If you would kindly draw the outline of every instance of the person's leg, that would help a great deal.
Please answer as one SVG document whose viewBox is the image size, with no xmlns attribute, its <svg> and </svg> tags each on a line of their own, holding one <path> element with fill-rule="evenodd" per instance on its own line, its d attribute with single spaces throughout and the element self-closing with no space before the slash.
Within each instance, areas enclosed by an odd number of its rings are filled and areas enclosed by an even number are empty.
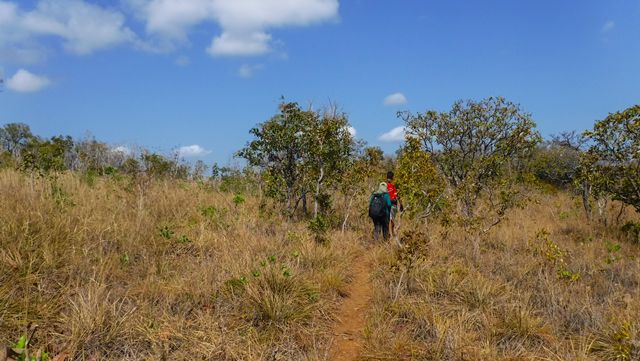
<svg viewBox="0 0 640 361">
<path fill-rule="evenodd" d="M 387 218 L 385 218 L 385 219 L 381 224 L 384 240 L 387 241 L 389 240 L 389 224 L 390 220 Z"/>
<path fill-rule="evenodd" d="M 374 219 L 373 221 L 374 225 L 374 230 L 373 235 L 374 241 L 376 241 L 378 240 L 381 227 L 379 222 L 378 221 Z"/>
<path fill-rule="evenodd" d="M 395 218 L 397 213 L 396 210 L 397 209 L 395 205 L 394 204 L 391 208 L 390 213 L 389 227 L 388 225 L 389 231 L 391 236 L 394 236 L 395 232 Z"/>
</svg>

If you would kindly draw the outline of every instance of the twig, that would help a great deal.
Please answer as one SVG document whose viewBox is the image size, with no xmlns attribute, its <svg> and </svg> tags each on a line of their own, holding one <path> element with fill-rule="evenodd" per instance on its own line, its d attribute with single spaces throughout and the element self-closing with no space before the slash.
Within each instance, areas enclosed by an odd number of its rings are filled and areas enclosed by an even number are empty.
<svg viewBox="0 0 640 361">
<path fill-rule="evenodd" d="M 616 218 L 616 224 L 619 225 L 620 223 L 620 219 L 626 207 L 626 204 L 623 202 L 621 202 L 621 206 Z"/>
<path fill-rule="evenodd" d="M 482 233 L 486 233 L 487 232 L 492 228 L 497 225 L 502 221 L 502 218 L 498 218 L 498 219 L 494 221 L 491 225 L 482 231 Z"/>
<path fill-rule="evenodd" d="M 396 302 L 399 296 L 399 293 L 402 282 L 405 273 L 404 269 L 402 272 L 398 283 L 396 289 L 393 302 L 394 303 Z"/>
</svg>

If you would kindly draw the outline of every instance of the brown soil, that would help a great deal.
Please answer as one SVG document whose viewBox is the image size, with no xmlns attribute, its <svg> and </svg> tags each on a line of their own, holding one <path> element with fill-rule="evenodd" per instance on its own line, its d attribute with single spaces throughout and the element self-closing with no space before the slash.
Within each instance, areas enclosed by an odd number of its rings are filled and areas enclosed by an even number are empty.
<svg viewBox="0 0 640 361">
<path fill-rule="evenodd" d="M 347 290 L 348 295 L 342 303 L 337 313 L 337 321 L 334 330 L 334 339 L 330 355 L 330 360 L 335 361 L 357 360 L 359 356 L 364 343 L 363 336 L 363 331 L 365 326 L 367 306 L 371 298 L 372 292 L 370 278 L 370 261 L 364 254 L 359 256 L 354 260 L 352 272 L 354 277 Z"/>
</svg>

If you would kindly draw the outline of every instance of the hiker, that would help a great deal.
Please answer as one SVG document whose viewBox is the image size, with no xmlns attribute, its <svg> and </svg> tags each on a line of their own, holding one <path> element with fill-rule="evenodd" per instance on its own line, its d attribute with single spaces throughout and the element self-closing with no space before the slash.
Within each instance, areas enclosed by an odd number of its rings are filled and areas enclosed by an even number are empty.
<svg viewBox="0 0 640 361">
<path fill-rule="evenodd" d="M 378 189 L 370 196 L 369 210 L 369 214 L 374 224 L 374 240 L 378 241 L 380 232 L 382 232 L 385 241 L 389 239 L 389 219 L 392 205 L 386 182 L 380 183 Z"/>
<path fill-rule="evenodd" d="M 390 212 L 390 232 L 392 236 L 395 234 L 395 223 L 396 217 L 398 213 L 399 208 L 401 213 L 403 209 L 402 204 L 398 196 L 398 192 L 396 187 L 393 182 L 394 177 L 394 173 L 392 171 L 388 171 L 387 174 L 387 181 L 386 179 L 387 188 L 390 198 L 392 206 Z"/>
</svg>

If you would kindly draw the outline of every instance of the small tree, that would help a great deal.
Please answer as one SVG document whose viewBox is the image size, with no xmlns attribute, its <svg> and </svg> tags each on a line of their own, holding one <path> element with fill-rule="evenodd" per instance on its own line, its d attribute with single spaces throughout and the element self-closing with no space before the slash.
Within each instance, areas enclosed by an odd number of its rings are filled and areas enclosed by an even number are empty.
<svg viewBox="0 0 640 361">
<path fill-rule="evenodd" d="M 72 138 L 68 136 L 55 136 L 48 140 L 44 140 L 36 138 L 31 138 L 27 144 L 23 146 L 21 151 L 22 165 L 22 169 L 31 172 L 37 172 L 40 176 L 51 175 L 55 177 L 55 173 L 63 171 L 67 169 L 66 159 L 74 144 Z"/>
<path fill-rule="evenodd" d="M 165 157 L 161 155 L 156 153 L 144 152 L 140 157 L 142 166 L 146 174 L 149 176 L 157 178 L 167 178 L 171 176 L 173 169 L 173 162 Z"/>
<path fill-rule="evenodd" d="M 9 123 L 0 129 L 0 146 L 15 158 L 19 156 L 22 150 L 27 144 L 31 140 L 35 138 L 28 125 L 21 123 Z"/>
<path fill-rule="evenodd" d="M 355 148 L 355 144 L 348 130 L 348 123 L 345 115 L 332 110 L 320 113 L 309 110 L 303 110 L 295 103 L 282 103 L 280 107 L 280 113 L 266 122 L 251 130 L 254 138 L 237 154 L 248 161 L 249 165 L 260 169 L 266 185 L 266 195 L 284 202 L 286 213 L 292 216 L 302 200 L 304 206 L 307 194 L 314 194 L 314 217 L 318 216 L 323 206 L 328 206 L 330 199 L 327 189 L 334 185 L 348 166 Z"/>
<path fill-rule="evenodd" d="M 505 207 L 512 203 L 512 199 L 499 189 L 509 189 L 509 176 L 518 171 L 524 159 L 528 157 L 540 139 L 530 114 L 523 112 L 519 106 L 500 97 L 492 97 L 479 101 L 457 101 L 449 112 L 428 111 L 424 114 L 399 113 L 406 123 L 407 133 L 421 141 L 425 150 L 430 154 L 447 183 L 453 190 L 464 217 L 468 222 L 476 217 L 476 205 L 481 195 L 486 194 L 500 217 Z"/>
<path fill-rule="evenodd" d="M 222 173 L 221 168 L 216 161 L 215 161 L 211 167 L 211 179 L 214 180 L 218 180 L 221 176 Z"/>
<path fill-rule="evenodd" d="M 574 181 L 574 184 L 579 191 L 582 197 L 582 201 L 586 216 L 590 222 L 593 218 L 593 209 L 592 200 L 595 200 L 598 206 L 599 215 L 601 216 L 601 221 L 606 221 L 606 217 L 603 218 L 604 208 L 610 196 L 608 189 L 610 188 L 610 183 L 614 181 L 608 173 L 608 168 L 599 166 L 599 159 L 598 155 L 591 151 L 580 153 L 579 164 Z"/>
<path fill-rule="evenodd" d="M 339 176 L 348 168 L 355 150 L 355 143 L 348 129 L 349 125 L 346 116 L 338 113 L 334 109 L 325 111 L 323 115 L 315 114 L 309 118 L 308 128 L 304 130 L 303 143 L 304 154 L 303 158 L 306 170 L 309 175 L 310 183 L 308 188 L 314 189 L 314 217 L 318 217 L 319 206 L 323 197 L 328 198 L 326 188 L 336 184 L 340 178 Z"/>
<path fill-rule="evenodd" d="M 73 147 L 73 139 L 69 136 L 55 136 L 48 140 L 44 140 L 36 137 L 30 139 L 22 148 L 20 157 L 21 161 L 20 166 L 22 170 L 29 173 L 31 177 L 31 186 L 33 190 L 35 179 L 35 175 L 46 179 L 50 183 L 52 194 L 56 198 L 56 202 L 66 202 L 66 197 L 58 184 L 58 173 L 68 169 L 66 160 Z"/>
<path fill-rule="evenodd" d="M 339 187 L 345 198 L 345 212 L 342 227 L 343 234 L 348 222 L 352 205 L 357 196 L 369 191 L 372 185 L 370 183 L 374 176 L 382 172 L 382 162 L 384 158 L 382 150 L 377 147 L 367 147 L 362 150 L 358 156 L 353 156 L 347 168 L 340 175 L 339 180 Z"/>
<path fill-rule="evenodd" d="M 420 143 L 418 139 L 414 137 L 408 137 L 401 151 L 398 159 L 396 177 L 398 187 L 402 192 L 402 200 L 409 214 L 414 217 L 425 218 L 429 216 L 438 206 L 444 193 L 445 185 L 444 179 L 440 176 L 428 153 L 421 149 Z"/>
<path fill-rule="evenodd" d="M 595 124 L 593 130 L 585 132 L 585 136 L 592 142 L 589 152 L 590 158 L 588 175 L 596 181 L 600 188 L 610 194 L 614 200 L 618 200 L 634 207 L 640 212 L 640 105 L 636 105 L 621 112 L 613 113 Z"/>
<path fill-rule="evenodd" d="M 249 131 L 255 138 L 236 154 L 247 160 L 250 166 L 259 167 L 263 172 L 263 178 L 266 184 L 266 195 L 285 202 L 285 210 L 291 216 L 297 207 L 299 202 L 306 193 L 303 189 L 304 183 L 304 169 L 303 165 L 304 149 L 304 141 L 303 136 L 309 120 L 314 115 L 309 111 L 302 111 L 297 103 L 282 103 L 279 108 L 280 113 Z"/>
<path fill-rule="evenodd" d="M 557 135 L 553 135 L 550 140 L 546 141 L 537 148 L 534 153 L 531 164 L 531 170 L 538 179 L 558 187 L 568 187 L 575 183 L 576 177 L 579 171 L 581 157 L 583 152 L 582 148 L 585 142 L 584 138 L 579 134 L 574 131 L 570 132 L 564 132 Z"/>
</svg>

